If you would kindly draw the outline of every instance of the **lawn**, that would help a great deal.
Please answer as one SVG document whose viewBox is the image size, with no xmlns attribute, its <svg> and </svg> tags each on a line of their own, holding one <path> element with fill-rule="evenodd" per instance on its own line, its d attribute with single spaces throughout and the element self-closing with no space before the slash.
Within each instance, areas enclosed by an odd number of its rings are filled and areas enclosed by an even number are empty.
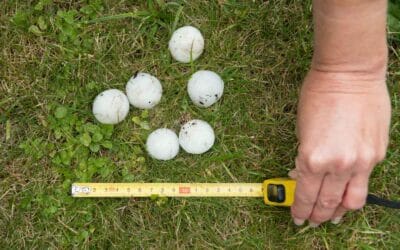
<svg viewBox="0 0 400 250">
<path fill-rule="evenodd" d="M 347 214 L 343 222 L 337 226 L 327 223 L 316 229 L 294 226 L 288 209 L 265 206 L 260 198 L 123 199 L 76 199 L 69 195 L 71 183 L 79 181 L 107 182 L 261 182 L 267 178 L 286 176 L 293 165 L 296 149 L 295 125 L 297 97 L 302 80 L 309 67 L 312 54 L 312 18 L 310 1 L 183 1 L 167 2 L 162 0 L 134 1 L 117 0 L 69 1 L 50 0 L 28 1 L 0 1 L 0 249 L 80 248 L 91 249 L 116 248 L 171 249 L 272 248 L 295 249 L 368 249 L 397 248 L 400 244 L 400 215 L 398 211 L 372 206 Z M 370 193 L 400 200 L 400 86 L 400 38 L 400 10 L 394 4 L 391 8 L 389 34 L 390 58 L 388 80 L 393 110 L 390 144 L 386 160 L 376 167 L 371 178 Z M 107 126 L 97 123 L 91 112 L 91 104 L 97 94 L 108 88 L 124 89 L 127 81 L 137 71 L 149 72 L 161 80 L 164 91 L 160 104 L 147 112 L 132 108 L 126 120 L 116 126 Z M 217 138 L 215 146 L 206 154 L 195 156 L 181 152 L 173 161 L 161 162 L 149 158 L 144 149 L 145 138 L 153 129 L 166 126 L 179 132 L 180 125 L 191 118 L 205 119 L 213 126 Z M 225 94 L 219 103 L 207 109 L 198 108 L 191 103 L 186 91 L 186 85 L 190 75 L 200 69 L 208 69 L 219 73 L 225 81 Z M 182 25 L 193 25 L 201 30 L 206 40 L 205 51 L 200 59 L 190 64 L 182 64 L 173 60 L 168 51 L 168 40 L 174 30 Z"/>
</svg>

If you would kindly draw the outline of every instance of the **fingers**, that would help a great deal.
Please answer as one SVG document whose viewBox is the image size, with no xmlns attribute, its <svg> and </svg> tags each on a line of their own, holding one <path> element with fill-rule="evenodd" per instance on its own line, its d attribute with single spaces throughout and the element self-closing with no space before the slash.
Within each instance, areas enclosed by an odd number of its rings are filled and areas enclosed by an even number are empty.
<svg viewBox="0 0 400 250">
<path fill-rule="evenodd" d="M 364 206 L 368 192 L 368 178 L 373 166 L 372 161 L 357 161 L 356 167 L 349 167 L 343 168 L 344 170 L 337 173 L 328 172 L 328 174 L 323 175 L 315 172 L 313 173 L 308 172 L 309 167 L 305 166 L 303 161 L 296 159 L 296 169 L 290 172 L 291 177 L 297 179 L 297 185 L 295 195 L 295 199 L 291 209 L 295 224 L 299 225 L 303 224 L 305 220 L 309 220 L 311 226 L 316 226 L 323 222 L 330 220 L 335 224 L 339 223 L 346 211 L 359 209 Z M 351 169 L 356 169 L 356 173 L 352 172 Z"/>
<path fill-rule="evenodd" d="M 347 160 L 339 166 L 333 165 L 334 161 L 329 164 L 317 164 L 313 166 L 307 166 L 308 161 L 303 161 L 301 157 L 296 158 L 296 168 L 289 173 L 290 177 L 297 180 L 297 184 L 295 192 L 295 198 L 291 210 L 295 224 L 302 225 L 305 220 L 309 220 L 311 226 L 316 226 L 321 223 L 330 220 L 335 224 L 339 223 L 343 215 L 349 210 L 356 210 L 362 208 L 365 204 L 368 191 L 368 184 L 369 176 L 376 161 L 373 157 L 369 157 L 368 151 L 364 151 L 364 157 L 358 157 L 356 161 Z M 321 172 L 321 168 L 327 170 Z"/>
<path fill-rule="evenodd" d="M 335 212 L 332 217 L 331 222 L 334 224 L 338 224 L 341 220 L 345 213 L 350 210 L 361 209 L 365 204 L 368 193 L 368 184 L 369 174 L 362 173 L 354 176 L 350 181 L 346 189 L 343 199 L 342 204 L 338 206 Z"/>
<path fill-rule="evenodd" d="M 342 219 L 344 215 L 344 214 L 349 210 L 345 208 L 341 205 L 339 205 L 334 214 L 332 217 L 331 222 L 334 224 L 339 224 Z"/>
<path fill-rule="evenodd" d="M 365 205 L 367 194 L 368 196 L 368 183 L 369 173 L 358 173 L 351 179 L 347 187 L 347 189 L 344 197 L 342 202 L 342 206 L 344 209 L 351 210 L 355 210 L 360 209 Z"/>
<path fill-rule="evenodd" d="M 317 225 L 330 219 L 334 216 L 335 212 L 340 205 L 344 194 L 346 189 L 346 186 L 351 176 L 348 174 L 344 176 L 332 174 L 327 174 L 324 179 L 317 199 L 310 218 L 310 223 L 313 225 Z"/>
<path fill-rule="evenodd" d="M 295 225 L 301 225 L 310 217 L 320 189 L 322 181 L 324 176 L 319 174 L 314 174 L 306 173 L 308 174 L 303 174 L 297 170 L 297 182 L 296 186 L 294 203 L 292 204 L 291 211 L 294 221 Z M 305 168 L 300 164 L 305 164 L 300 161 L 296 159 L 296 168 L 299 169 Z"/>
</svg>

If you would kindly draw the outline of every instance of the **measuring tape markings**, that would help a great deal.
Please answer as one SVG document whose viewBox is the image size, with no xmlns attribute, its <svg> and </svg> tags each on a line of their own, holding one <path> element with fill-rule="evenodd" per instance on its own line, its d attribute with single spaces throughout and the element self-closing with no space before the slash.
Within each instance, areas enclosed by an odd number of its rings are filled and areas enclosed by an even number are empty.
<svg viewBox="0 0 400 250">
<path fill-rule="evenodd" d="M 73 183 L 71 190 L 72 197 L 149 197 L 155 195 L 169 197 L 263 197 L 262 183 Z"/>
</svg>

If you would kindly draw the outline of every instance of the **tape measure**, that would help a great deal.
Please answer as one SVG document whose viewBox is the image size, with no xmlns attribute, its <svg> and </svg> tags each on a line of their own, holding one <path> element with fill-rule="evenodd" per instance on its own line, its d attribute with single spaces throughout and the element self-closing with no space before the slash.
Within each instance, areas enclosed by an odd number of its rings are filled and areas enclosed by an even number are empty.
<svg viewBox="0 0 400 250">
<path fill-rule="evenodd" d="M 150 197 L 154 196 L 167 197 L 263 197 L 265 204 L 276 206 L 290 206 L 293 202 L 296 183 L 294 180 L 286 178 L 276 178 L 266 180 L 262 183 L 72 183 L 71 193 L 73 197 Z"/>
<path fill-rule="evenodd" d="M 275 178 L 266 180 L 262 183 L 72 183 L 71 193 L 73 197 L 150 197 L 154 196 L 167 197 L 263 197 L 265 204 L 275 206 L 291 206 L 294 200 L 296 181 L 288 178 Z M 367 204 L 373 204 L 390 208 L 400 209 L 400 202 L 384 199 L 368 193 L 367 200 Z"/>
</svg>

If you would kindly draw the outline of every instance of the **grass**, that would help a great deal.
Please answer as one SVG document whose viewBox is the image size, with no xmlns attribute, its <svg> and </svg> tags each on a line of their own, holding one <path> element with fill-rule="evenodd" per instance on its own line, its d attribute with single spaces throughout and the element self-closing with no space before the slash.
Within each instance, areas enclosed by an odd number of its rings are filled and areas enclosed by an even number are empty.
<svg viewBox="0 0 400 250">
<path fill-rule="evenodd" d="M 208 182 L 260 182 L 266 178 L 286 176 L 296 154 L 295 121 L 297 97 L 300 85 L 309 66 L 312 50 L 311 1 L 287 1 L 279 0 L 263 2 L 219 1 L 179 1 L 168 3 L 161 1 L 58 1 L 12 1 L 0 2 L 0 247 L 8 249 L 31 248 L 180 248 L 216 248 L 353 249 L 397 248 L 400 243 L 400 219 L 398 211 L 371 206 L 348 214 L 340 226 L 326 224 L 317 229 L 293 226 L 288 209 L 264 206 L 259 199 L 74 199 L 69 196 L 70 183 L 77 181 L 119 182 L 123 181 Z M 123 89 L 129 77 L 139 70 L 154 74 L 162 81 L 164 93 L 161 103 L 147 113 L 132 108 L 127 120 L 113 127 L 98 124 L 91 113 L 91 103 L 98 93 L 109 88 Z M 150 130 L 165 126 L 178 131 L 181 123 L 190 118 L 204 119 L 214 127 L 217 137 L 216 145 L 206 154 L 195 156 L 181 152 L 173 161 L 161 162 L 150 159 L 144 151 L 143 143 Z M 400 74 L 398 33 L 392 30 L 389 37 L 390 55 L 388 82 L 392 98 L 393 114 L 390 145 L 387 159 L 375 169 L 370 185 L 371 192 L 384 196 L 399 199 L 400 100 L 398 83 Z M 186 93 L 186 83 L 190 75 L 201 68 L 219 72 L 225 81 L 225 94 L 220 102 L 208 109 L 201 109 L 192 105 Z M 199 27 L 206 39 L 205 54 L 191 65 L 176 63 L 168 53 L 167 44 L 173 29 L 187 24 Z M 392 24 L 396 24 L 395 16 L 390 16 Z"/>
</svg>

